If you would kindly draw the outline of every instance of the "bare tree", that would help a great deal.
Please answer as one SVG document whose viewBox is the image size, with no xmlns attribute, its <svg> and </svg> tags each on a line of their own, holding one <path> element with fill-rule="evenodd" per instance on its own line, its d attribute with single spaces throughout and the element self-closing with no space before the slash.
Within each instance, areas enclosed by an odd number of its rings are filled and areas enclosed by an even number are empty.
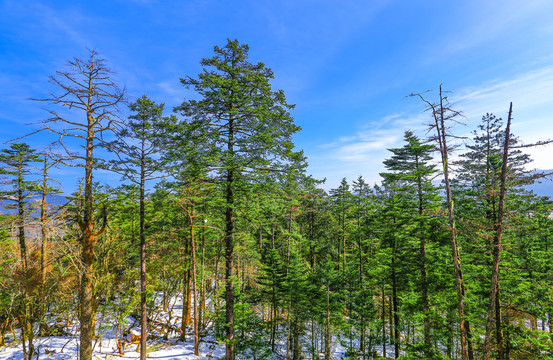
<svg viewBox="0 0 553 360">
<path fill-rule="evenodd" d="M 94 151 L 100 147 L 106 147 L 105 136 L 121 124 L 118 114 L 119 106 L 125 100 L 125 90 L 119 88 L 112 78 L 112 72 L 94 50 L 89 50 L 89 57 L 85 60 L 75 58 L 66 64 L 66 70 L 57 72 L 50 78 L 50 82 L 58 91 L 43 99 L 32 99 L 53 105 L 47 110 L 51 117 L 43 122 L 43 129 L 60 137 L 55 141 L 62 149 L 62 154 L 58 160 L 65 165 L 81 167 L 85 170 L 83 208 L 76 216 L 80 231 L 81 260 L 79 300 L 80 304 L 80 360 L 92 360 L 92 340 L 94 335 L 92 266 L 94 261 L 93 252 L 98 235 L 104 231 L 106 222 L 97 227 L 94 220 L 93 190 L 92 185 L 95 158 Z M 72 140 L 79 144 L 77 150 L 72 150 L 75 144 Z"/>
<path fill-rule="evenodd" d="M 461 113 L 452 108 L 445 93 L 440 84 L 439 91 L 439 101 L 435 103 L 427 100 L 423 93 L 411 94 L 410 96 L 418 97 L 426 104 L 426 111 L 431 111 L 433 122 L 429 124 L 430 131 L 435 131 L 436 135 L 431 139 L 437 142 L 439 151 L 441 156 L 447 204 L 447 209 L 452 249 L 452 258 L 454 266 L 454 273 L 457 296 L 457 304 L 460 323 L 460 335 L 462 355 L 462 359 L 473 359 L 473 353 L 471 337 L 470 324 L 466 317 L 464 303 L 465 291 L 465 287 L 461 265 L 461 261 L 456 234 L 455 217 L 450 180 L 450 168 L 449 151 L 451 147 L 447 142 L 452 135 L 448 133 L 448 124 L 451 122 L 458 122 Z"/>
</svg>

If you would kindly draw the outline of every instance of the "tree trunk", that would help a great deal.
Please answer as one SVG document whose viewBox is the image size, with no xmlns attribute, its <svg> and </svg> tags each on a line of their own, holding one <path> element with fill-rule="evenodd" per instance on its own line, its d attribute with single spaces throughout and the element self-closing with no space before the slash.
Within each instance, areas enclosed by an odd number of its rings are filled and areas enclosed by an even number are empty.
<svg viewBox="0 0 553 360">
<path fill-rule="evenodd" d="M 325 338 L 325 360 L 329 360 L 331 359 L 330 354 L 331 347 L 330 340 L 330 316 L 329 297 L 330 299 L 329 292 L 329 284 L 327 284 L 327 294 L 326 313 L 326 317 Z"/>
<path fill-rule="evenodd" d="M 235 356 L 234 311 L 234 280 L 233 276 L 234 262 L 234 191 L 235 171 L 232 164 L 231 168 L 226 171 L 226 193 L 225 199 L 226 203 L 225 220 L 225 257 L 226 263 L 225 278 L 226 322 L 225 326 L 226 336 L 226 352 L 225 354 L 226 360 L 234 360 Z M 230 115 L 228 125 L 228 138 L 227 149 L 229 158 L 233 161 L 235 157 L 234 146 L 234 120 L 233 115 Z M 229 104 L 230 112 L 234 108 L 234 104 Z"/>
<path fill-rule="evenodd" d="M 490 296 L 486 326 L 486 334 L 483 358 L 487 360 L 489 358 L 491 350 L 491 334 L 493 325 L 494 307 L 496 304 L 496 298 L 498 294 L 499 284 L 499 267 L 501 247 L 504 213 L 506 187 L 507 167 L 510 137 L 510 128 L 512 116 L 512 103 L 511 101 L 508 117 L 505 134 L 503 160 L 501 175 L 501 183 L 499 204 L 498 215 L 498 219 L 495 225 L 495 232 L 493 250 L 494 257 L 493 261 L 491 285 Z M 499 337 L 500 342 L 497 344 L 499 352 L 503 353 L 502 346 L 503 348 L 502 339 L 503 338 Z M 502 329 L 497 329 L 499 335 Z M 500 319 L 500 311 L 498 316 Z M 496 324 L 500 325 L 500 321 Z"/>
<path fill-rule="evenodd" d="M 366 333 L 365 335 L 366 330 L 365 319 L 364 315 L 361 315 L 361 327 L 360 332 L 361 332 L 359 348 L 362 356 L 362 359 L 365 360 L 366 358 Z"/>
<path fill-rule="evenodd" d="M 441 84 L 440 86 L 440 102 L 439 111 L 434 114 L 439 145 L 442 161 L 446 191 L 450 236 L 451 234 L 452 255 L 457 295 L 458 314 L 460 319 L 460 331 L 462 354 L 462 359 L 473 359 L 472 346 L 470 330 L 470 325 L 466 319 L 464 304 L 465 290 L 463 275 L 457 241 L 456 234 L 455 218 L 453 206 L 453 202 L 449 176 L 449 168 L 448 149 L 446 140 L 445 113 L 446 110 L 443 103 L 444 99 Z"/>
<path fill-rule="evenodd" d="M 92 282 L 93 262 L 94 258 L 93 253 L 95 238 L 92 213 L 93 211 L 93 196 L 92 181 L 93 157 L 94 120 L 90 114 L 87 114 L 88 122 L 88 129 L 86 151 L 85 178 L 84 201 L 84 209 L 83 220 L 81 226 L 82 233 L 81 242 L 81 263 L 80 300 L 80 320 L 81 324 L 80 339 L 80 360 L 92 360 L 92 342 L 94 334 L 93 321 L 93 286 Z M 91 87 L 88 94 L 92 94 Z M 90 81 L 89 86 L 93 86 Z M 92 100 L 89 96 L 89 102 Z"/>
<path fill-rule="evenodd" d="M 43 178 L 42 191 L 41 205 L 40 209 L 41 237 L 40 269 L 40 283 L 39 302 L 40 332 L 43 336 L 44 328 L 43 318 L 46 311 L 46 295 L 45 282 L 46 274 L 45 265 L 46 261 L 47 241 L 46 216 L 46 205 L 47 185 L 48 175 L 47 177 L 48 161 L 48 157 L 44 156 Z"/>
<path fill-rule="evenodd" d="M 194 353 L 197 357 L 199 354 L 199 341 L 200 343 L 199 334 L 199 327 L 198 304 L 198 295 L 196 281 L 197 283 L 196 270 L 196 255 L 195 240 L 193 219 L 190 215 L 190 224 L 191 222 L 190 231 L 191 242 L 192 260 L 192 274 L 193 300 L 194 322 Z"/>
<path fill-rule="evenodd" d="M 424 353 L 426 358 L 432 358 L 433 354 L 430 330 L 429 304 L 428 295 L 428 282 L 427 277 L 426 254 L 426 237 L 425 237 L 423 220 L 424 210 L 423 191 L 420 173 L 420 167 L 419 158 L 417 154 L 416 159 L 416 170 L 418 175 L 417 180 L 418 206 L 419 214 L 420 218 L 420 261 L 421 283 L 421 298 L 423 310 L 424 322 L 424 345 L 425 343 Z"/>
<path fill-rule="evenodd" d="M 397 291 L 396 264 L 395 263 L 397 251 L 397 239 L 394 239 L 393 244 L 392 267 L 392 299 L 393 313 L 394 335 L 394 340 L 395 358 L 397 359 L 399 356 L 400 345 L 399 322 L 398 304 Z M 390 319 L 391 324 L 392 319 Z"/>
<path fill-rule="evenodd" d="M 233 189 L 234 175 L 234 171 L 230 169 L 227 173 L 226 202 L 225 223 L 225 255 L 226 263 L 225 280 L 226 296 L 225 294 L 226 304 L 226 322 L 225 326 L 226 332 L 226 360 L 234 360 L 235 355 L 234 332 L 234 281 L 233 277 L 234 265 L 234 219 L 233 215 L 234 197 Z"/>
<path fill-rule="evenodd" d="M 504 347 L 505 347 L 503 337 L 502 317 L 501 310 L 500 297 L 500 293 L 499 282 L 497 292 L 495 308 L 496 331 L 496 342 L 498 345 L 498 359 L 504 359 L 505 357 L 504 352 L 505 354 Z"/>
<path fill-rule="evenodd" d="M 385 297 L 385 286 L 383 281 L 382 283 L 382 311 L 381 315 L 382 325 L 382 335 L 383 357 L 386 357 L 386 327 L 386 319 L 385 314 L 386 316 Z"/>
<path fill-rule="evenodd" d="M 191 274 L 189 264 L 189 243 L 188 239 L 185 239 L 184 253 L 185 263 L 185 267 L 183 277 L 183 302 L 182 309 L 181 330 L 180 341 L 186 341 L 186 330 L 187 326 L 190 322 L 190 282 Z"/>
<path fill-rule="evenodd" d="M 292 345 L 293 351 L 293 360 L 300 360 L 301 358 L 301 353 L 299 337 L 300 333 L 299 324 L 299 320 L 297 315 L 294 316 L 293 327 L 293 342 L 292 340 L 293 347 Z"/>
<path fill-rule="evenodd" d="M 33 337 L 33 325 L 31 322 L 31 309 L 29 292 L 31 283 L 30 285 L 28 278 L 29 271 L 25 231 L 25 220 L 24 201 L 25 199 L 23 177 L 23 163 L 19 161 L 17 182 L 18 190 L 17 188 L 18 222 L 18 235 L 20 248 L 21 264 L 21 275 L 22 298 L 21 298 L 23 313 L 20 318 L 21 326 L 21 332 L 23 347 L 24 359 L 30 359 L 34 356 Z M 27 341 L 28 346 L 25 345 Z"/>
<path fill-rule="evenodd" d="M 394 335 L 394 327 L 393 308 L 393 294 L 389 299 L 388 303 L 389 329 L 389 334 L 390 344 L 395 344 L 395 340 Z M 395 347 L 395 345 L 394 345 L 394 349 Z"/>
<path fill-rule="evenodd" d="M 146 250 L 145 227 L 145 159 L 144 155 L 145 145 L 145 139 L 143 135 L 142 140 L 141 173 L 140 174 L 140 269 L 141 267 L 140 276 L 140 281 L 141 299 L 140 303 L 141 309 L 141 328 L 140 351 L 140 360 L 146 360 L 147 340 L 148 331 L 147 326 L 146 290 Z"/>
</svg>

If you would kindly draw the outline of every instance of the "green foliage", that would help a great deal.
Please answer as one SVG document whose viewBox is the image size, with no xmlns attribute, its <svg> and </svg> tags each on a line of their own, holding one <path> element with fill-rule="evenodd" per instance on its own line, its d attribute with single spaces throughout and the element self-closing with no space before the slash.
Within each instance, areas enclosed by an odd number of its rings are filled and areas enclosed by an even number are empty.
<svg viewBox="0 0 553 360">
<path fill-rule="evenodd" d="M 400 359 L 459 358 L 459 323 L 446 204 L 434 181 L 438 175 L 433 146 L 406 130 L 402 147 L 389 149 L 380 184 L 371 188 L 361 176 L 351 183 L 344 179 L 326 194 L 319 181 L 307 176 L 304 153 L 295 150 L 292 138 L 297 132 L 284 91 L 272 89 L 273 72 L 262 63 L 250 63 L 248 46 L 230 39 L 224 47 L 215 47 L 213 56 L 202 60 L 202 72 L 196 77 L 185 76 L 180 82 L 195 93 L 175 108 L 176 115 L 163 117 L 164 106 L 143 95 L 130 105 L 130 117 L 110 144 L 97 137 L 98 144 L 118 151 L 118 158 L 110 163 L 92 162 L 93 170 L 110 168 L 124 176 L 117 189 L 94 183 L 91 203 L 87 211 L 82 187 L 69 197 L 70 204 L 47 211 L 45 223 L 59 231 L 48 238 L 45 300 L 47 321 L 66 322 L 68 330 L 78 311 L 76 299 L 82 267 L 78 245 L 83 239 L 83 213 L 91 214 L 93 261 L 89 275 L 93 281 L 94 312 L 104 314 L 123 331 L 130 316 L 138 317 L 139 291 L 136 281 L 140 270 L 139 240 L 147 240 L 147 311 L 168 337 L 176 335 L 189 341 L 190 329 L 172 314 L 171 298 L 184 295 L 184 317 L 186 321 L 188 294 L 196 303 L 200 342 L 210 335 L 235 347 L 237 359 L 285 358 L 293 359 L 331 357 L 328 351 L 340 342 L 346 350 L 344 357 L 354 359 L 391 358 L 396 354 L 375 354 L 382 344 L 395 344 Z M 551 335 L 538 327 L 553 313 L 553 280 L 549 266 L 553 255 L 553 201 L 526 192 L 523 187 L 545 174 L 524 174 L 530 158 L 517 147 L 510 152 L 506 215 L 500 271 L 499 306 L 506 358 L 551 358 Z M 480 356 L 490 284 L 492 240 L 496 230 L 504 132 L 502 121 L 487 113 L 456 164 L 458 169 L 453 184 L 460 255 L 466 287 L 465 309 L 472 328 L 476 358 Z M 35 183 L 33 164 L 41 159 L 27 144 L 14 144 L 0 154 L 3 200 L 18 208 L 18 214 L 0 215 L 0 268 L 8 270 L 0 273 L 0 332 L 3 337 L 15 319 L 25 311 L 22 293 L 36 295 L 36 290 L 20 286 L 27 279 L 37 279 L 40 253 L 37 240 L 29 235 L 31 270 L 24 275 L 19 262 L 21 243 L 15 238 L 33 217 L 29 201 L 35 193 L 57 191 Z M 229 334 L 229 310 L 234 317 L 234 341 L 224 340 Z M 156 311 L 166 310 L 167 318 L 156 317 Z M 192 298 L 192 278 L 197 289 Z M 492 356 L 500 354 L 497 343 Z"/>
</svg>

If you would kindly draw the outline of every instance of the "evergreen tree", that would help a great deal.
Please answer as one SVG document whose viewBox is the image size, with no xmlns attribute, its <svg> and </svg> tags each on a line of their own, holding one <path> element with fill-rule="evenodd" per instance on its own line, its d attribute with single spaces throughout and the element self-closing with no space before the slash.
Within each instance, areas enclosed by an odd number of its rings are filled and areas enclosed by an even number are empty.
<svg viewBox="0 0 553 360">
<path fill-rule="evenodd" d="M 240 185 L 248 181 L 254 181 L 268 171 L 280 170 L 284 164 L 301 154 L 293 152 L 291 136 L 300 129 L 293 124 L 293 120 L 288 111 L 294 107 L 287 103 L 283 91 L 273 91 L 269 82 L 273 77 L 273 72 L 262 63 L 253 64 L 247 61 L 249 47 L 236 41 L 229 40 L 224 48 L 214 47 L 215 56 L 201 60 L 204 71 L 196 78 L 188 77 L 181 80 L 182 84 L 193 88 L 200 97 L 200 100 L 187 100 L 175 109 L 185 118 L 183 124 L 183 141 L 186 155 L 197 154 L 201 156 L 203 165 L 212 172 L 216 172 L 219 178 L 224 184 L 225 211 L 226 311 L 226 360 L 234 359 L 234 271 L 235 203 Z"/>
<path fill-rule="evenodd" d="M 0 192 L 1 199 L 8 202 L 7 208 L 17 208 L 17 224 L 21 267 L 20 271 L 21 307 L 20 322 L 22 326 L 22 340 L 24 359 L 32 359 L 35 350 L 33 345 L 34 329 L 34 322 L 37 318 L 36 295 L 33 300 L 34 279 L 30 271 L 31 267 L 26 232 L 27 215 L 29 211 L 28 206 L 28 199 L 37 193 L 37 183 L 28 179 L 33 172 L 32 164 L 41 161 L 35 149 L 31 149 L 27 143 L 16 143 L 0 152 L 0 163 L 3 163 L 0 174 L 7 175 L 9 180 L 4 184 L 11 187 Z"/>
<path fill-rule="evenodd" d="M 370 320 L 375 316 L 375 309 L 372 294 L 373 290 L 368 282 L 367 272 L 365 268 L 367 263 L 366 257 L 370 256 L 367 244 L 368 244 L 370 236 L 370 221 L 373 211 L 372 201 L 373 193 L 369 186 L 360 175 L 357 180 L 353 181 L 353 199 L 355 206 L 355 230 L 352 232 L 356 240 L 357 254 L 352 254 L 353 261 L 352 262 L 352 274 L 353 288 L 352 299 L 354 312 L 352 316 L 354 320 L 354 325 L 360 334 L 359 349 L 360 356 L 365 360 L 367 352 L 367 346 L 366 331 Z"/>
<path fill-rule="evenodd" d="M 147 325 L 146 292 L 146 229 L 145 208 L 146 182 L 155 179 L 158 175 L 162 165 L 157 156 L 161 149 L 157 138 L 161 130 L 160 125 L 164 106 L 155 103 L 145 96 L 143 96 L 129 106 L 133 113 L 129 118 L 128 126 L 117 133 L 119 139 L 112 144 L 118 151 L 119 161 L 112 161 L 111 169 L 122 174 L 127 179 L 139 186 L 139 202 L 140 206 L 139 217 L 140 255 L 141 319 L 141 329 L 140 360 L 146 360 Z M 132 141 L 137 141 L 139 145 L 133 145 Z"/>
<path fill-rule="evenodd" d="M 461 155 L 458 172 L 457 195 L 461 215 L 460 224 L 468 235 L 465 245 L 470 261 L 471 272 L 478 274 L 472 284 L 472 290 L 477 296 L 477 307 L 488 308 L 488 316 L 483 357 L 489 358 L 491 350 L 491 341 L 492 319 L 495 330 L 495 344 L 498 357 L 504 358 L 510 345 L 504 342 L 504 322 L 510 322 L 502 309 L 504 305 L 500 297 L 500 284 L 503 278 L 499 273 L 499 254 L 504 250 L 500 242 L 517 243 L 517 238 L 508 238 L 514 234 L 507 229 L 513 224 L 518 223 L 518 227 L 527 222 L 526 215 L 532 196 L 526 193 L 524 186 L 533 183 L 536 179 L 545 176 L 542 172 L 528 173 L 525 168 L 532 160 L 518 148 L 518 140 L 516 136 L 507 133 L 507 128 L 503 127 L 502 119 L 489 113 L 482 117 L 482 122 L 474 132 L 472 142 L 466 146 L 468 151 Z M 510 268 L 510 264 L 501 259 L 501 268 Z M 494 304 L 487 304 L 490 298 L 494 300 Z M 481 252 L 482 247 L 487 251 Z"/>
</svg>

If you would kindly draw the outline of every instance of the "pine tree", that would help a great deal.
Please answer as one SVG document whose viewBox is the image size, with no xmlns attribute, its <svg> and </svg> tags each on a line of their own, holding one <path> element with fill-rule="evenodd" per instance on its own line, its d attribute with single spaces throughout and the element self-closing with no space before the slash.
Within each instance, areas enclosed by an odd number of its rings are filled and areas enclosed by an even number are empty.
<svg viewBox="0 0 553 360">
<path fill-rule="evenodd" d="M 52 228 L 54 227 L 55 214 L 57 207 L 48 204 L 47 197 L 60 193 L 59 183 L 51 178 L 49 174 L 50 169 L 57 164 L 51 161 L 48 154 L 42 154 L 42 178 L 37 184 L 37 190 L 40 196 L 40 217 L 41 239 L 40 262 L 40 290 L 39 295 L 40 329 L 40 333 L 44 334 L 45 330 L 48 326 L 44 320 L 44 316 L 47 308 L 46 270 L 48 261 L 48 242 Z M 56 185 L 51 185 L 53 183 Z"/>
<path fill-rule="evenodd" d="M 366 333 L 368 322 L 374 315 L 374 305 L 371 294 L 372 290 L 366 283 L 367 277 L 365 267 L 367 263 L 366 258 L 368 254 L 367 244 L 369 235 L 369 220 L 372 208 L 371 199 L 373 192 L 363 178 L 360 175 L 357 180 L 353 181 L 353 199 L 355 206 L 355 227 L 354 234 L 356 239 L 357 253 L 351 255 L 355 258 L 352 274 L 357 272 L 357 276 L 352 275 L 352 281 L 354 278 L 352 300 L 355 313 L 352 315 L 357 317 L 354 326 L 360 333 L 359 352 L 364 360 L 366 357 Z"/>
<path fill-rule="evenodd" d="M 118 139 L 110 145 L 115 148 L 120 160 L 111 162 L 111 169 L 122 174 L 124 178 L 130 180 L 139 187 L 139 202 L 140 206 L 139 217 L 140 259 L 141 317 L 141 329 L 140 360 L 146 360 L 146 355 L 147 326 L 146 291 L 146 229 L 145 208 L 146 182 L 156 179 L 159 175 L 162 165 L 157 156 L 161 149 L 160 142 L 157 138 L 161 132 L 161 121 L 164 104 L 158 105 L 144 95 L 129 106 L 133 113 L 129 118 L 128 126 L 117 133 Z M 137 141 L 139 145 L 133 145 L 132 141 Z"/>
<path fill-rule="evenodd" d="M 431 236 L 430 232 L 435 222 L 431 216 L 436 212 L 438 199 L 437 188 L 431 183 L 437 172 L 435 165 L 431 164 L 433 145 L 424 144 L 410 131 L 406 131 L 404 136 L 405 144 L 402 148 L 388 149 L 394 154 L 391 158 L 383 161 L 389 173 L 381 173 L 386 181 L 394 183 L 398 186 L 397 191 L 402 195 L 401 208 L 404 216 L 406 215 L 415 220 L 414 228 L 406 230 L 419 240 L 419 251 L 418 258 L 420 278 L 416 283 L 420 284 L 420 303 L 424 321 L 424 357 L 433 358 L 433 351 L 431 341 L 429 289 L 427 263 L 427 243 Z"/>
<path fill-rule="evenodd" d="M 523 186 L 533 183 L 536 179 L 544 176 L 543 172 L 528 173 L 525 168 L 532 160 L 520 150 L 517 137 L 507 132 L 508 129 L 503 127 L 503 121 L 492 114 L 486 114 L 474 134 L 472 142 L 467 145 L 468 151 L 461 155 L 461 159 L 457 163 L 459 167 L 458 173 L 457 196 L 460 210 L 463 232 L 469 234 L 465 247 L 471 257 L 471 266 L 474 272 L 485 275 L 477 277 L 483 280 L 472 285 L 479 301 L 479 306 L 488 308 L 488 320 L 486 324 L 486 332 L 483 357 L 488 358 L 491 352 L 491 330 L 495 327 L 495 342 L 498 357 L 504 358 L 510 345 L 505 342 L 504 328 L 509 329 L 504 324 L 504 320 L 508 323 L 502 308 L 504 302 L 501 298 L 500 284 L 505 277 L 499 274 L 500 253 L 503 253 L 502 241 L 512 244 L 518 242 L 509 229 L 511 223 L 518 223 L 519 229 L 526 221 L 526 214 L 530 211 L 527 207 L 532 201 Z M 501 268 L 511 268 L 509 263 L 501 260 Z M 494 303 L 490 304 L 488 299 L 493 299 Z M 482 253 L 481 248 L 487 250 Z M 521 283 L 526 281 L 520 278 Z"/>
<path fill-rule="evenodd" d="M 216 173 L 219 179 L 224 185 L 225 211 L 225 250 L 226 270 L 225 274 L 226 290 L 226 360 L 234 360 L 234 268 L 235 208 L 240 185 L 264 176 L 268 171 L 277 171 L 285 164 L 301 154 L 294 153 L 291 136 L 300 129 L 293 124 L 293 120 L 288 111 L 294 106 L 287 104 L 283 90 L 273 91 L 269 82 L 273 77 L 273 72 L 262 63 L 253 64 L 247 61 L 249 47 L 236 41 L 229 40 L 224 48 L 214 47 L 215 56 L 200 61 L 205 70 L 196 78 L 188 77 L 181 80 L 182 84 L 193 88 L 199 96 L 200 100 L 187 100 L 175 109 L 186 119 L 182 122 L 184 156 L 199 155 L 201 163 L 207 172 Z"/>
<path fill-rule="evenodd" d="M 35 154 L 36 150 L 29 147 L 29 145 L 24 143 L 17 143 L 10 145 L 9 149 L 3 149 L 0 153 L 0 163 L 5 164 L 0 173 L 8 176 L 12 180 L 8 180 L 6 185 L 11 185 L 11 189 L 4 190 L 0 194 L 2 199 L 14 203 L 6 205 L 8 208 L 17 208 L 17 224 L 19 245 L 21 266 L 21 307 L 20 322 L 22 325 L 22 340 L 24 359 L 32 359 L 35 350 L 33 345 L 34 329 L 34 321 L 37 317 L 38 313 L 31 294 L 34 281 L 33 282 L 30 270 L 31 266 L 26 235 L 26 226 L 28 211 L 28 199 L 37 193 L 37 186 L 36 182 L 28 180 L 28 176 L 32 174 L 32 164 L 41 161 L 39 155 Z"/>
</svg>

